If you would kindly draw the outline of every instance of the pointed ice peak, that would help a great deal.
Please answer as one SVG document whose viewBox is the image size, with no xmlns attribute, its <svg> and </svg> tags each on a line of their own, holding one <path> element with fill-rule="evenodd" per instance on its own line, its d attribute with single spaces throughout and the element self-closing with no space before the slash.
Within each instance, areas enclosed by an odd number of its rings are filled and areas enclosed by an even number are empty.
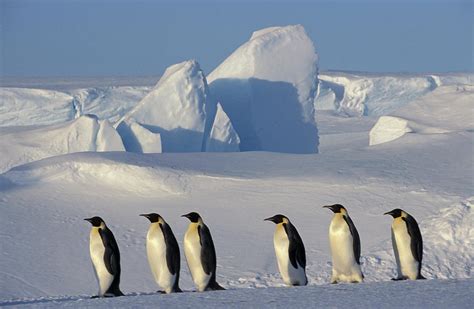
<svg viewBox="0 0 474 309">
<path fill-rule="evenodd" d="M 167 68 L 155 87 L 156 88 L 168 81 L 168 79 L 178 77 L 175 75 L 184 75 L 192 77 L 195 76 L 205 79 L 204 75 L 200 67 L 199 63 L 195 60 L 188 60 L 183 62 L 172 65 Z"/>
<path fill-rule="evenodd" d="M 250 40 L 252 40 L 260 36 L 271 32 L 276 31 L 280 29 L 282 29 L 282 27 L 281 27 L 275 26 L 277 27 L 270 27 L 258 30 L 253 32 L 251 37 Z"/>
<path fill-rule="evenodd" d="M 213 125 L 211 130 L 209 139 L 207 141 L 206 152 L 236 152 L 240 151 L 239 147 L 240 139 L 231 122 L 228 116 L 223 109 L 220 103 L 217 103 L 217 109 L 216 114 Z"/>
</svg>

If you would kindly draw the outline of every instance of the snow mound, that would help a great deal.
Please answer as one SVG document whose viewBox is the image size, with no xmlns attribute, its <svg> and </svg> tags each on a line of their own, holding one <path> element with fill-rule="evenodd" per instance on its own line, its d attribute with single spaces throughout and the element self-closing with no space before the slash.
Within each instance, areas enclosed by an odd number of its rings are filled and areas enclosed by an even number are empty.
<svg viewBox="0 0 474 309">
<path fill-rule="evenodd" d="M 128 121 L 135 121 L 150 131 L 161 135 L 162 147 L 163 152 L 202 152 L 206 123 L 206 115 L 211 114 L 212 108 L 209 98 L 209 92 L 205 76 L 199 65 L 196 61 L 192 60 L 170 66 L 153 89 L 128 113 L 117 122 L 117 128 L 122 137 L 126 139 L 128 135 L 123 122 Z M 124 143 L 129 144 L 125 139 Z"/>
<path fill-rule="evenodd" d="M 38 127 L 27 127 L 20 130 L 4 132 L 0 131 L 0 172 L 4 172 L 12 167 L 49 157 L 68 153 L 90 151 L 125 151 L 120 137 L 115 130 L 107 120 L 103 120 L 99 121 L 98 118 L 92 115 L 85 115 L 74 120 L 58 125 Z"/>
<path fill-rule="evenodd" d="M 221 104 L 219 102 L 217 105 L 217 110 L 213 125 L 210 134 L 210 136 L 207 141 L 206 148 L 206 152 L 239 152 L 240 139 L 233 126 L 229 118 L 222 108 Z"/>
<path fill-rule="evenodd" d="M 318 58 L 313 43 L 301 25 L 292 26 L 267 28 L 254 33 L 249 41 L 245 43 L 234 52 L 208 76 L 211 92 L 222 105 L 232 122 L 241 140 L 240 149 L 244 151 L 259 150 L 298 153 L 313 153 L 318 151 L 318 133 L 314 117 L 314 108 L 313 103 L 318 84 L 318 68 L 317 64 Z"/>
<path fill-rule="evenodd" d="M 54 157 L 13 168 L 2 176 L 13 184 L 21 186 L 43 183 L 71 182 L 75 184 L 92 185 L 97 188 L 111 188 L 117 191 L 138 194 L 151 194 L 155 195 L 160 192 L 164 194 L 181 194 L 185 192 L 187 182 L 183 172 L 167 167 L 160 167 L 153 163 L 142 159 L 138 164 L 136 158 L 125 153 L 88 155 L 81 153 Z"/>
<path fill-rule="evenodd" d="M 440 210 L 438 214 L 428 219 L 426 223 L 421 224 L 421 228 L 424 232 L 424 256 L 423 273 L 428 275 L 431 278 L 443 279 L 452 278 L 470 278 L 474 259 L 474 252 L 472 249 L 474 246 L 474 214 L 471 209 L 474 205 L 474 196 L 465 201 L 455 204 L 450 207 Z"/>
<path fill-rule="evenodd" d="M 381 116 L 378 120 L 374 126 L 369 133 L 369 145 L 375 145 L 385 143 L 399 138 L 409 132 L 413 132 L 409 125 L 407 120 L 398 117 L 388 116 Z"/>
<path fill-rule="evenodd" d="M 441 86 L 425 96 L 394 112 L 389 116 L 381 116 L 370 131 L 369 145 L 375 145 L 395 140 L 410 132 L 421 134 L 437 134 L 461 131 L 474 131 L 474 125 L 472 121 L 472 116 L 474 112 L 474 86 L 466 85 L 449 85 L 447 86 Z"/>
</svg>

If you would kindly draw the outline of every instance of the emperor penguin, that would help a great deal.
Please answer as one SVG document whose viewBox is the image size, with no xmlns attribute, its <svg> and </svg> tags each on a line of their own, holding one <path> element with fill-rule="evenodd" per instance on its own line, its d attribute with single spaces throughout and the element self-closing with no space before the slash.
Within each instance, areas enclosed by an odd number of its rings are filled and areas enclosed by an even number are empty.
<svg viewBox="0 0 474 309">
<path fill-rule="evenodd" d="M 148 230 L 146 241 L 146 245 L 148 261 L 156 282 L 167 294 L 174 292 L 182 292 L 179 286 L 180 260 L 180 250 L 176 239 L 170 227 L 162 217 L 155 213 L 151 213 L 147 214 L 140 214 L 140 216 L 146 217 L 151 223 Z"/>
<path fill-rule="evenodd" d="M 359 235 L 357 230 L 346 209 L 341 204 L 335 204 L 333 205 L 323 206 L 323 208 L 327 208 L 333 211 L 334 215 L 329 226 L 329 239 L 332 257 L 332 272 L 331 283 L 346 282 L 357 283 L 362 282 L 364 277 L 361 270 L 360 263 L 360 258 L 361 248 Z"/>
<path fill-rule="evenodd" d="M 110 229 L 106 225 L 102 218 L 95 216 L 95 217 L 83 219 L 93 224 L 90 233 L 90 255 L 94 268 L 96 277 L 98 281 L 99 287 L 98 297 L 105 297 L 122 296 L 124 295 L 119 288 L 121 271 L 120 260 L 120 254 L 118 246 L 114 236 Z"/>
<path fill-rule="evenodd" d="M 272 221 L 277 225 L 274 234 L 274 247 L 279 270 L 284 282 L 289 286 L 299 286 L 307 284 L 307 279 L 305 271 L 306 261 L 305 248 L 302 240 L 297 230 L 287 217 L 278 213 L 277 215 L 264 219 L 266 221 Z"/>
<path fill-rule="evenodd" d="M 204 223 L 199 214 L 195 212 L 192 212 L 181 216 L 189 219 L 190 223 L 184 237 L 184 251 L 188 266 L 192 276 L 193 281 L 198 291 L 201 292 L 211 290 L 225 290 L 216 281 L 216 254 L 214 244 L 208 227 Z"/>
<path fill-rule="evenodd" d="M 397 265 L 397 269 L 398 277 L 391 280 L 404 280 L 409 279 L 413 280 L 420 279 L 425 279 L 421 274 L 423 251 L 423 242 L 421 233 L 418 225 L 415 219 L 406 212 L 400 209 L 395 209 L 383 215 L 391 215 L 394 219 L 391 228 L 392 243 Z"/>
</svg>

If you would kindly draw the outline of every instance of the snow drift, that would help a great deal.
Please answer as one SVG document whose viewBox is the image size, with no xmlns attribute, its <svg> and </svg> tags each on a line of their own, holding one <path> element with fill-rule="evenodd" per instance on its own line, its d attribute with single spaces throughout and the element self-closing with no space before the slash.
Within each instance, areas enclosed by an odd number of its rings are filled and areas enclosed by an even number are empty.
<svg viewBox="0 0 474 309">
<path fill-rule="evenodd" d="M 87 185 L 93 183 L 95 187 L 107 190 L 124 191 L 128 194 L 155 195 L 181 194 L 185 192 L 187 180 L 186 173 L 169 167 L 156 166 L 154 160 L 144 160 L 135 154 L 123 152 L 119 153 L 108 153 L 101 156 L 87 156 L 83 153 L 79 153 L 68 156 L 59 156 L 50 158 L 16 167 L 5 173 L 3 177 L 12 184 L 21 186 L 53 182 L 70 183 Z"/>
<path fill-rule="evenodd" d="M 120 137 L 115 130 L 107 120 L 99 120 L 93 115 L 85 115 L 74 120 L 58 125 L 38 127 L 22 127 L 21 129 L 0 131 L 0 172 L 3 172 L 15 166 L 49 157 L 75 152 L 94 151 L 125 151 Z"/>
<path fill-rule="evenodd" d="M 301 25 L 282 27 L 273 27 L 254 32 L 251 38 L 234 52 L 208 76 L 211 92 L 222 105 L 231 120 L 241 140 L 240 149 L 244 151 L 259 150 L 298 153 L 313 153 L 318 151 L 318 133 L 314 117 L 314 109 L 313 102 L 318 83 L 317 73 L 318 69 L 317 64 L 318 58 L 313 43 Z"/>
<path fill-rule="evenodd" d="M 452 205 L 439 211 L 439 213 L 428 219 L 427 222 L 422 224 L 421 228 L 426 231 L 433 231 L 430 233 L 426 233 L 424 240 L 425 245 L 424 252 L 424 273 L 431 277 L 440 279 L 453 278 L 470 278 L 473 266 L 474 256 L 474 252 L 472 249 L 474 246 L 474 212 L 471 211 L 474 204 L 474 197 L 471 197 L 466 200 Z M 456 255 L 456 262 L 451 257 L 454 251 Z"/>
<path fill-rule="evenodd" d="M 203 150 L 203 142 L 206 129 L 206 119 L 215 108 L 209 99 L 209 91 L 205 76 L 199 65 L 196 61 L 192 60 L 170 66 L 153 89 L 128 113 L 117 122 L 117 129 L 123 138 L 126 146 L 130 144 L 129 139 L 133 137 L 140 143 L 141 135 L 136 135 L 129 128 L 127 122 L 136 122 L 151 132 L 160 134 L 163 152 L 199 152 Z M 126 151 L 136 151 L 136 149 L 128 147 Z"/>
<path fill-rule="evenodd" d="M 420 134 L 436 134 L 461 131 L 470 131 L 474 130 L 474 124 L 472 120 L 472 116 L 474 112 L 474 86 L 468 85 L 450 85 L 446 86 L 442 86 L 430 93 L 413 102 L 408 106 L 401 108 L 387 116 L 381 116 L 369 133 L 370 138 L 369 145 L 375 145 L 391 141 L 399 138 L 409 132 Z"/>
</svg>

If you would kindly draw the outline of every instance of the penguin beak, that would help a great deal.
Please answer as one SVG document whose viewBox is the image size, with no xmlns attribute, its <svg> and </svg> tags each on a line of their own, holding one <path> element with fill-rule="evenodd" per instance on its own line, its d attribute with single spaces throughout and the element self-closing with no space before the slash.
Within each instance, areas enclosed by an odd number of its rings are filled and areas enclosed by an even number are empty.
<svg viewBox="0 0 474 309">
<path fill-rule="evenodd" d="M 268 221 L 275 222 L 274 219 L 274 217 L 270 217 L 265 219 L 264 220 L 264 221 Z"/>
<path fill-rule="evenodd" d="M 181 215 L 181 217 L 184 217 L 189 219 L 189 214 L 183 214 L 185 215 Z"/>
<path fill-rule="evenodd" d="M 147 214 L 139 214 L 139 216 L 142 216 L 147 218 L 150 216 Z"/>
<path fill-rule="evenodd" d="M 334 210 L 332 205 L 326 205 L 321 208 L 326 208 L 332 210 L 330 211 L 334 211 Z"/>
<path fill-rule="evenodd" d="M 390 211 L 383 214 L 384 215 L 393 215 L 393 213 L 394 212 Z"/>
<path fill-rule="evenodd" d="M 86 218 L 83 220 L 90 222 L 91 223 L 92 218 Z"/>
</svg>

